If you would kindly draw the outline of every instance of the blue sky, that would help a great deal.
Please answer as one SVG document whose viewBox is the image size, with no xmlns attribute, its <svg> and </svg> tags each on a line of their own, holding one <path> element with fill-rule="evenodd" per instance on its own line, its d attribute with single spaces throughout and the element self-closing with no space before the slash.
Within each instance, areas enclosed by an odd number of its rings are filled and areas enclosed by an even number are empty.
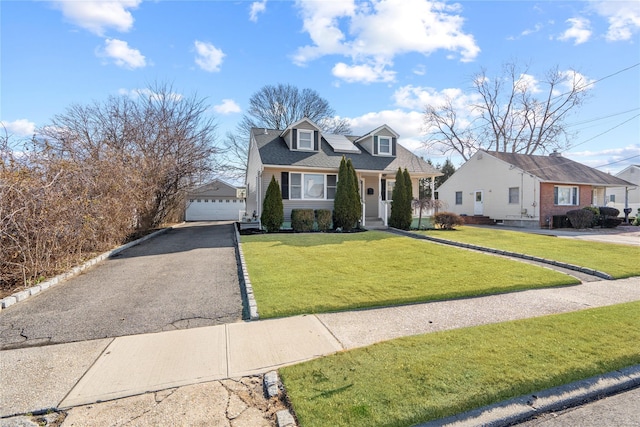
<svg viewBox="0 0 640 427">
<path fill-rule="evenodd" d="M 423 132 L 422 112 L 425 102 L 437 102 L 446 93 L 456 93 L 461 101 L 469 95 L 471 76 L 484 67 L 489 75 L 499 75 L 503 62 L 514 60 L 529 64 L 528 77 L 534 84 L 553 66 L 563 70 L 574 69 L 590 82 L 588 102 L 566 121 L 576 135 L 566 157 L 614 173 L 631 163 L 640 164 L 640 1 L 474 1 L 446 2 L 423 0 L 326 1 L 142 1 L 138 0 L 88 1 L 4 1 L 0 2 L 1 53 L 0 120 L 15 138 L 27 136 L 71 105 L 104 100 L 110 95 L 132 94 L 154 82 L 168 82 L 181 94 L 206 97 L 219 126 L 219 140 L 238 123 L 251 95 L 265 85 L 283 83 L 313 89 L 329 101 L 338 116 L 348 119 L 355 134 L 363 134 L 385 123 L 399 132 L 403 145 L 439 164 L 447 157 L 422 148 Z M 451 158 L 457 167 L 461 158 Z"/>
</svg>

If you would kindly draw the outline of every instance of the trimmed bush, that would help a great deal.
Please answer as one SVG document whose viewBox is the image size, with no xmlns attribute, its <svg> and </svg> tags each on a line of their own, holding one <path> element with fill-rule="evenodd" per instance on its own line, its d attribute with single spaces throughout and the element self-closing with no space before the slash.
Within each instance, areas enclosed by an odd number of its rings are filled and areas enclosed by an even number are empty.
<svg viewBox="0 0 640 427">
<path fill-rule="evenodd" d="M 577 209 L 566 212 L 566 214 L 573 228 L 580 229 L 591 227 L 593 224 L 594 217 L 594 213 L 590 210 L 584 209 Z"/>
<path fill-rule="evenodd" d="M 565 215 L 553 215 L 552 218 L 553 228 L 570 228 L 571 224 L 567 216 Z"/>
<path fill-rule="evenodd" d="M 323 209 L 315 210 L 315 216 L 317 224 L 318 230 L 323 232 L 327 231 L 331 228 L 332 218 L 332 211 Z"/>
<path fill-rule="evenodd" d="M 585 210 L 592 212 L 593 216 L 591 227 L 595 227 L 599 225 L 600 217 L 600 212 L 599 208 L 592 206 L 588 206 L 583 208 Z"/>
<path fill-rule="evenodd" d="M 451 212 L 437 212 L 432 218 L 434 225 L 438 228 L 448 230 L 453 230 L 455 226 L 459 226 L 464 225 L 464 221 L 458 214 Z"/>
<path fill-rule="evenodd" d="M 611 207 L 606 206 L 598 207 L 600 215 L 604 216 L 605 217 L 618 217 L 618 216 L 620 212 L 618 209 Z"/>
<path fill-rule="evenodd" d="M 615 228 L 623 222 L 623 218 L 617 218 L 620 212 L 618 209 L 611 207 L 603 206 L 599 208 L 601 219 L 601 223 L 602 227 L 609 228 Z"/>
<path fill-rule="evenodd" d="M 293 209 L 291 212 L 291 223 L 292 229 L 296 232 L 308 232 L 313 230 L 314 220 L 314 211 L 311 209 Z"/>
<path fill-rule="evenodd" d="M 274 176 L 273 175 L 268 187 L 263 204 L 263 210 L 261 216 L 261 223 L 267 232 L 278 232 L 280 229 L 284 221 L 284 214 L 281 190 L 280 189 L 279 185 Z"/>
</svg>

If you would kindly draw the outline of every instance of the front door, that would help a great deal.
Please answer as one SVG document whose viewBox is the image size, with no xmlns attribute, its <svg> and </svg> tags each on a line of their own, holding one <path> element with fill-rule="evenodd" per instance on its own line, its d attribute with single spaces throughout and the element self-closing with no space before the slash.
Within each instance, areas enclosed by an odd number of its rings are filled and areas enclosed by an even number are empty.
<svg viewBox="0 0 640 427">
<path fill-rule="evenodd" d="M 477 190 L 475 191 L 474 202 L 474 215 L 483 215 L 484 212 L 483 207 L 483 190 Z"/>
</svg>

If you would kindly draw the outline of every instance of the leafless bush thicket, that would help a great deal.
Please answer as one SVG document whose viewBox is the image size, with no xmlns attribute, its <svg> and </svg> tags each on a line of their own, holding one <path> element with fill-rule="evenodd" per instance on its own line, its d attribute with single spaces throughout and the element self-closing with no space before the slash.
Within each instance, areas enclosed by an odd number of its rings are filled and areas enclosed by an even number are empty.
<svg viewBox="0 0 640 427">
<path fill-rule="evenodd" d="M 19 288 L 30 286 L 42 279 L 59 273 L 98 252 L 104 251 L 126 240 L 128 236 L 157 227 L 168 221 L 180 219 L 184 190 L 210 172 L 213 158 L 217 151 L 215 144 L 215 123 L 207 117 L 204 101 L 195 97 L 186 98 L 173 93 L 171 86 L 157 85 L 133 98 L 126 96 L 109 98 L 106 102 L 85 106 L 75 105 L 53 118 L 50 125 L 38 130 L 38 136 L 26 144 L 12 144 L 6 133 L 0 140 L 0 296 Z"/>
</svg>

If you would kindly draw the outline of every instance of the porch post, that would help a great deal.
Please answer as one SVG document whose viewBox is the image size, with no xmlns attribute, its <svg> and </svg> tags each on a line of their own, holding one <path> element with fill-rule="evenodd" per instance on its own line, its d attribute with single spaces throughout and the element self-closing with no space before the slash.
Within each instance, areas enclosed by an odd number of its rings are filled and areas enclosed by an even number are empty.
<svg viewBox="0 0 640 427">
<path fill-rule="evenodd" d="M 432 176 L 430 182 L 431 197 L 431 201 L 435 200 L 435 176 Z"/>
</svg>

